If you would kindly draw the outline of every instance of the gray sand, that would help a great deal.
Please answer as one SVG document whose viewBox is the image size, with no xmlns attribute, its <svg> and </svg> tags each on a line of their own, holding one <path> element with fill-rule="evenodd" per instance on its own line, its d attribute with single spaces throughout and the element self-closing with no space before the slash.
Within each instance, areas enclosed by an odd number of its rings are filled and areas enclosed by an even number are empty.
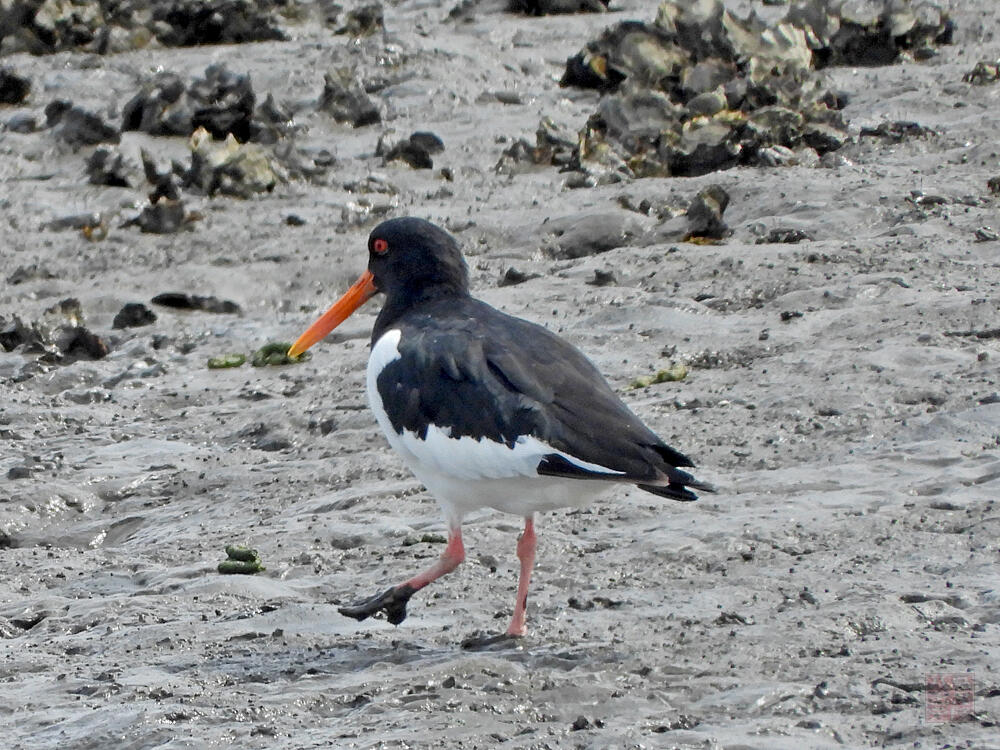
<svg viewBox="0 0 1000 750">
<path fill-rule="evenodd" d="M 254 201 L 187 196 L 203 217 L 189 232 L 158 237 L 119 227 L 147 190 L 87 186 L 83 158 L 45 133 L 0 133 L 0 272 L 38 264 L 51 275 L 0 288 L 0 315 L 34 319 L 63 297 L 79 297 L 89 326 L 113 344 L 108 358 L 49 368 L 23 379 L 37 355 L 0 352 L 0 474 L 28 465 L 31 477 L 0 480 L 0 527 L 13 546 L 0 550 L 0 742 L 10 748 L 604 747 L 1000 747 L 997 481 L 1000 471 L 997 339 L 945 335 L 998 327 L 998 241 L 977 241 L 976 229 L 1000 226 L 997 201 L 985 184 L 1000 171 L 996 123 L 1000 86 L 971 86 L 961 78 L 979 59 L 996 59 L 1000 6 L 991 0 L 955 2 L 956 42 L 927 62 L 829 72 L 849 96 L 850 131 L 892 120 L 915 120 L 938 134 L 894 144 L 868 138 L 844 148 L 839 165 L 733 170 L 693 179 L 658 179 L 573 191 L 554 167 L 509 178 L 492 169 L 513 138 L 532 136 L 543 115 L 575 130 L 595 108 L 597 93 L 558 88 L 565 59 L 611 22 L 654 15 L 654 5 L 628 0 L 611 14 L 529 19 L 489 12 L 466 24 L 443 23 L 447 9 L 422 1 L 386 7 L 389 39 L 408 76 L 380 94 L 387 122 L 355 130 L 305 108 L 301 143 L 330 148 L 338 160 L 326 187 L 295 180 Z M 613 489 L 587 510 L 543 515 L 526 640 L 486 653 L 462 650 L 464 637 L 504 629 L 513 603 L 519 519 L 486 511 L 466 523 L 467 565 L 414 598 L 402 626 L 344 619 L 335 610 L 427 565 L 442 549 L 419 538 L 444 531 L 435 503 L 392 455 L 366 407 L 363 386 L 368 334 L 378 306 L 372 302 L 297 366 L 208 371 L 206 358 L 297 336 L 360 272 L 372 224 L 344 223 L 358 197 L 341 186 L 373 173 L 394 184 L 399 194 L 365 196 L 394 215 L 415 214 L 448 225 L 464 245 L 477 295 L 504 310 L 544 324 L 582 348 L 651 428 L 691 456 L 722 492 L 691 504 L 670 503 L 637 490 Z M 218 60 L 252 75 L 255 91 L 291 103 L 317 98 L 324 74 L 347 42 L 306 23 L 289 42 L 142 51 L 103 57 L 74 53 L 4 59 L 35 82 L 29 112 L 60 96 L 100 112 L 118 112 L 144 76 L 159 66 L 190 79 Z M 684 204 L 712 182 L 729 190 L 731 236 L 719 245 L 639 242 L 571 262 L 544 256 L 547 220 L 598 212 L 647 232 L 656 220 L 620 208 L 621 197 Z M 168 291 L 188 291 L 237 301 L 243 316 L 158 310 L 153 327 L 111 331 L 119 307 Z M 376 139 L 390 127 L 397 138 L 430 129 L 447 144 L 431 172 L 374 158 Z M 925 713 L 926 684 L 937 675 L 973 676 L 973 716 L 941 724 Z M 55 217 L 93 211 L 118 212 L 104 241 L 40 228 Z M 215 569 L 230 542 L 258 548 L 268 571 L 256 576 L 220 576 Z M 184 141 L 128 133 L 120 148 L 135 163 L 142 145 L 164 158 L 185 153 Z M 686 380 L 630 390 L 629 382 L 675 362 L 689 364 Z M 762 232 L 787 227 L 808 230 L 816 239 L 798 244 L 755 244 Z M 501 289 L 496 282 L 511 265 L 538 278 Z M 597 270 L 614 272 L 615 284 L 587 286 Z M 518 92 L 521 104 L 498 102 L 496 91 Z M 911 191 L 942 198 L 919 204 Z"/>
</svg>

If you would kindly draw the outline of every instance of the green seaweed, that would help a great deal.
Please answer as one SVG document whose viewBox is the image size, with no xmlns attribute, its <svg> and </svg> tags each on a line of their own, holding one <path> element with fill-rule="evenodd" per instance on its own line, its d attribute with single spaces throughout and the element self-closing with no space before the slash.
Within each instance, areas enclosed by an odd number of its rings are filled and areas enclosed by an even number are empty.
<svg viewBox="0 0 1000 750">
<path fill-rule="evenodd" d="M 676 382 L 685 379 L 688 373 L 687 367 L 682 364 L 676 364 L 667 369 L 659 370 L 653 375 L 642 376 L 632 381 L 628 387 L 631 389 L 643 388 L 655 384 L 667 382 Z"/>
<path fill-rule="evenodd" d="M 288 355 L 288 350 L 292 344 L 285 342 L 272 342 L 266 344 L 255 352 L 251 360 L 251 364 L 255 367 L 295 364 L 306 361 L 310 358 L 310 354 L 305 352 L 293 357 Z"/>
<path fill-rule="evenodd" d="M 259 556 L 257 550 L 245 546 L 229 545 L 225 549 L 227 555 L 230 559 L 245 562 L 250 562 L 255 560 L 259 561 Z"/>
<path fill-rule="evenodd" d="M 208 359 L 207 363 L 208 369 L 219 369 L 234 368 L 242 366 L 246 361 L 246 356 L 239 353 L 232 353 Z"/>
<path fill-rule="evenodd" d="M 226 560 L 218 564 L 217 569 L 220 574 L 238 574 L 251 575 L 266 570 L 259 560 L 255 561 L 250 561 Z"/>
<path fill-rule="evenodd" d="M 257 550 L 241 545 L 227 545 L 225 549 L 228 559 L 219 563 L 217 569 L 220 574 L 238 574 L 251 575 L 266 570 L 261 561 Z"/>
</svg>

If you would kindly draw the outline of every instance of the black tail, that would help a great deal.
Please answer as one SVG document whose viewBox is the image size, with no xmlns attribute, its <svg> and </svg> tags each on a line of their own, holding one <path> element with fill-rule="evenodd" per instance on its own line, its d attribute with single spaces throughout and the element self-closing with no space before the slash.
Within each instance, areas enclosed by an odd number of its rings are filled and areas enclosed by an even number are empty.
<svg viewBox="0 0 1000 750">
<path fill-rule="evenodd" d="M 698 500 L 698 495 L 688 489 L 688 486 L 693 487 L 702 491 L 712 493 L 716 492 L 716 488 L 710 484 L 697 481 L 691 478 L 691 481 L 686 483 L 688 485 L 672 482 L 665 486 L 658 486 L 646 484 L 636 484 L 638 488 L 657 495 L 680 501 L 687 502 Z"/>
</svg>

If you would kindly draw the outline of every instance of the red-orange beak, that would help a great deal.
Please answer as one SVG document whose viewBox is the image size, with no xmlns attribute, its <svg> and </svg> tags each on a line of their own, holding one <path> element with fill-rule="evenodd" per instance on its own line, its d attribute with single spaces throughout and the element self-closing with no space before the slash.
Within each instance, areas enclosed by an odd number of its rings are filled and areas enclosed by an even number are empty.
<svg viewBox="0 0 1000 750">
<path fill-rule="evenodd" d="M 366 270 L 343 296 L 336 302 L 298 338 L 288 351 L 288 356 L 293 357 L 297 356 L 321 340 L 345 320 L 357 309 L 369 299 L 377 293 L 372 273 Z"/>
</svg>

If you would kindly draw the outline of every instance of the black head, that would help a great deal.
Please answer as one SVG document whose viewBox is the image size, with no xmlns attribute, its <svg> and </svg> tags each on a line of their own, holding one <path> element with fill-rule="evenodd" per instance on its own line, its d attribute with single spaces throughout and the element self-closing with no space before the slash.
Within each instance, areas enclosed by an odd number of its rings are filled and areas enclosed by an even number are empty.
<svg viewBox="0 0 1000 750">
<path fill-rule="evenodd" d="M 443 229 L 425 220 L 412 217 L 405 217 L 386 221 L 377 226 L 369 236 L 368 247 L 370 254 L 368 268 L 373 275 L 375 286 L 387 296 L 387 306 L 404 308 L 421 301 L 447 296 L 464 296 L 468 294 L 468 270 L 457 243 L 453 237 Z"/>
</svg>

